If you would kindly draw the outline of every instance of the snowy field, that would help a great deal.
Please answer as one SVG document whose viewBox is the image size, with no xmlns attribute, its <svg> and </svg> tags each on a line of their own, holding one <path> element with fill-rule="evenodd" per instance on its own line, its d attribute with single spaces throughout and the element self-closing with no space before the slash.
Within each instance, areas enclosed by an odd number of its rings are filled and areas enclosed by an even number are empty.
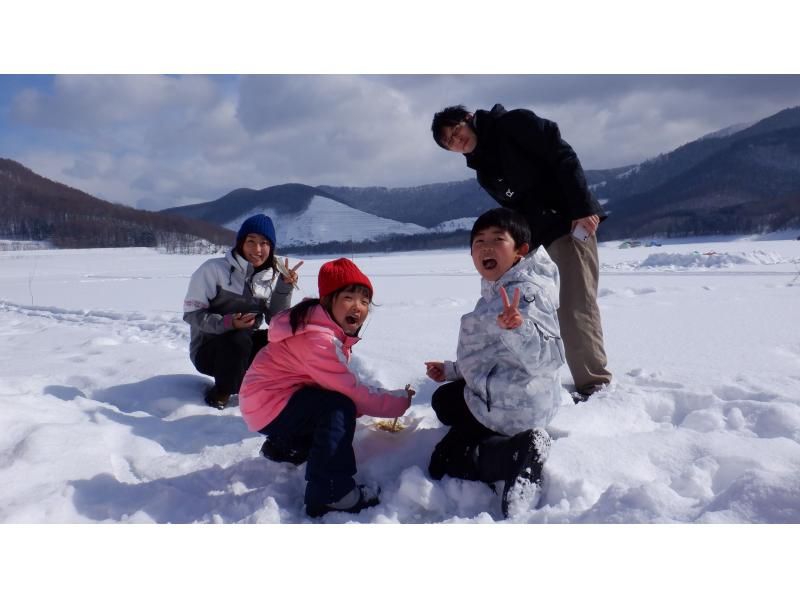
<svg viewBox="0 0 800 598">
<path fill-rule="evenodd" d="M 609 363 L 616 382 L 585 404 L 574 406 L 565 391 L 562 408 L 549 428 L 555 442 L 544 470 L 545 492 L 540 509 L 515 515 L 514 523 L 800 523 L 800 243 L 795 232 L 780 239 L 699 239 L 619 250 L 617 242 L 602 244 L 600 297 Z M 0 251 L 0 523 L 309 523 L 302 506 L 304 468 L 272 463 L 259 456 L 260 436 L 247 431 L 236 405 L 220 412 L 203 405 L 202 392 L 211 379 L 197 373 L 188 360 L 188 327 L 181 319 L 181 304 L 191 274 L 208 256 L 164 255 L 148 249 Z M 502 521 L 499 497 L 482 483 L 428 478 L 426 467 L 433 446 L 445 433 L 432 412 L 429 399 L 436 385 L 425 377 L 424 360 L 454 359 L 460 315 L 474 307 L 480 284 L 467 252 L 456 250 L 354 257 L 374 283 L 377 304 L 354 352 L 358 369 L 368 378 L 392 389 L 411 383 L 418 391 L 400 434 L 376 430 L 372 418 L 359 419 L 355 443 L 360 479 L 382 485 L 382 505 L 357 515 L 329 514 L 327 523 L 488 523 Z M 294 301 L 316 293 L 316 274 L 324 259 L 306 259 Z M 563 383 L 569 388 L 569 372 L 563 369 Z"/>
</svg>

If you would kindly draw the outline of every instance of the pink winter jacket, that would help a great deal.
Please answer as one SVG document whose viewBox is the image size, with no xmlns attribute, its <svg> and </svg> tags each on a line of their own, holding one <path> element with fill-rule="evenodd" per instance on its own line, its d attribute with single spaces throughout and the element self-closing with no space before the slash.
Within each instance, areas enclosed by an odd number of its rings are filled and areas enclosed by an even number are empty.
<svg viewBox="0 0 800 598">
<path fill-rule="evenodd" d="M 295 392 L 304 386 L 314 386 L 339 392 L 347 396 L 354 402 L 358 415 L 385 417 L 399 417 L 409 408 L 410 402 L 405 389 L 391 391 L 363 384 L 349 366 L 351 348 L 360 338 L 347 336 L 321 305 L 311 307 L 307 324 L 298 326 L 296 334 L 292 334 L 288 310 L 280 313 L 270 321 L 268 345 L 259 352 L 244 377 L 239 394 L 239 405 L 244 419 L 250 431 L 258 431 L 275 419 Z"/>
</svg>

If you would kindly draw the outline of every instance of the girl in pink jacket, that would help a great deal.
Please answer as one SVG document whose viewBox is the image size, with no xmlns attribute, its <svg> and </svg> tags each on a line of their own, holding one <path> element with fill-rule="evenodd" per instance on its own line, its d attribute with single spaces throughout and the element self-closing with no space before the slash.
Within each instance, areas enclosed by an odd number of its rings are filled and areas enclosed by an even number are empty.
<svg viewBox="0 0 800 598">
<path fill-rule="evenodd" d="M 299 464 L 307 461 L 305 501 L 307 514 L 315 518 L 332 511 L 354 513 L 378 504 L 379 490 L 356 484 L 352 476 L 357 472 L 352 444 L 357 416 L 398 417 L 409 408 L 414 391 L 408 386 L 404 389 L 391 391 L 366 385 L 349 366 L 351 348 L 360 339 L 357 335 L 368 315 L 374 292 L 371 283 L 352 261 L 342 258 L 323 264 L 318 274 L 319 299 L 308 299 L 272 318 L 269 330 L 269 343 L 256 357 L 245 376 L 239 393 L 240 409 L 249 429 L 266 435 L 262 453 L 271 460 Z"/>
</svg>

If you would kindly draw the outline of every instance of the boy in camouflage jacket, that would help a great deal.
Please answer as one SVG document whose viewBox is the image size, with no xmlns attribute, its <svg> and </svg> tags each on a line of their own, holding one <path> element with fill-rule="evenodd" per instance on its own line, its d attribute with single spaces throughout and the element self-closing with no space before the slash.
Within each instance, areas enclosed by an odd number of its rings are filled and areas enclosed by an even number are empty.
<svg viewBox="0 0 800 598">
<path fill-rule="evenodd" d="M 498 208 L 485 213 L 476 221 L 471 233 L 471 253 L 474 265 L 481 275 L 481 297 L 474 310 L 462 317 L 456 361 L 426 362 L 428 376 L 438 382 L 450 381 L 433 394 L 432 405 L 440 421 L 451 428 L 434 450 L 429 467 L 430 476 L 440 480 L 445 474 L 458 478 L 488 482 L 505 481 L 501 505 L 504 516 L 537 504 L 541 488 L 541 469 L 549 451 L 550 439 L 544 427 L 554 416 L 561 401 L 560 367 L 564 364 L 564 349 L 558 326 L 559 273 L 556 266 L 542 247 L 529 254 L 530 232 L 523 216 L 506 208 Z"/>
</svg>

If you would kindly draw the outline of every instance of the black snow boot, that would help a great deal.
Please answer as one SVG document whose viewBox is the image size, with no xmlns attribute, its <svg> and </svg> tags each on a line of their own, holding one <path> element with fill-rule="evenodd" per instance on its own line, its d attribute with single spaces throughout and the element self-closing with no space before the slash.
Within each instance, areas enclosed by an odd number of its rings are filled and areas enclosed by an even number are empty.
<svg viewBox="0 0 800 598">
<path fill-rule="evenodd" d="M 274 441 L 268 436 L 264 442 L 260 450 L 261 454 L 266 458 L 272 461 L 279 462 L 286 462 L 296 465 L 300 465 L 306 462 L 309 454 L 310 446 L 305 448 L 289 447 L 284 446 Z"/>
<path fill-rule="evenodd" d="M 365 509 L 378 505 L 380 502 L 379 496 L 381 491 L 380 488 L 372 488 L 366 485 L 357 485 L 353 490 L 344 497 L 335 503 L 324 505 L 306 505 L 306 512 L 309 517 L 317 518 L 331 512 L 342 512 L 355 514 Z"/>
<path fill-rule="evenodd" d="M 214 385 L 207 389 L 204 394 L 204 401 L 210 406 L 220 410 L 224 409 L 228 404 L 230 399 L 230 395 L 221 391 Z"/>
<path fill-rule="evenodd" d="M 442 440 L 436 445 L 430 459 L 428 470 L 432 479 L 440 480 L 446 475 L 456 478 L 474 481 L 479 479 L 477 464 L 475 454 L 476 442 L 469 440 L 455 428 L 451 428 Z"/>
<path fill-rule="evenodd" d="M 487 482 L 504 481 L 504 487 L 501 504 L 503 516 L 509 517 L 509 506 L 517 504 L 519 508 L 536 508 L 541 495 L 541 477 L 543 465 L 549 452 L 550 444 L 549 435 L 542 429 L 523 431 L 512 437 L 493 437 L 482 442 L 478 447 L 477 464 L 481 481 Z"/>
</svg>

